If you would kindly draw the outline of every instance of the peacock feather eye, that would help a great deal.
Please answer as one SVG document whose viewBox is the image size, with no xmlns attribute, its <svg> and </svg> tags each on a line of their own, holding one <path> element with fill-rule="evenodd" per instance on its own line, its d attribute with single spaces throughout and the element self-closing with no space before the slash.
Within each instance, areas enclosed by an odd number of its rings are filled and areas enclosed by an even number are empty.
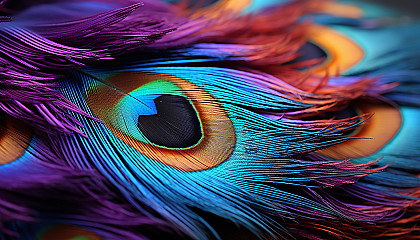
<svg viewBox="0 0 420 240">
<path fill-rule="evenodd" d="M 33 136 L 33 129 L 28 125 L 18 120 L 4 114 L 0 114 L 0 126 L 1 124 L 0 133 L 0 165 L 10 163 L 20 158 L 25 152 L 28 147 L 31 140 Z"/>
<path fill-rule="evenodd" d="M 169 75 L 139 72 L 123 72 L 110 75 L 104 79 L 104 83 L 97 83 L 87 91 L 86 100 L 88 105 L 96 117 L 103 121 L 110 130 L 120 139 L 147 157 L 177 169 L 185 171 L 195 171 L 202 170 L 216 166 L 225 161 L 231 154 L 234 148 L 236 140 L 233 124 L 225 112 L 213 97 L 207 92 L 195 85 L 183 79 Z"/>
<path fill-rule="evenodd" d="M 103 240 L 103 238 L 92 232 L 77 226 L 65 224 L 57 224 L 48 227 L 43 231 L 39 234 L 37 240 Z"/>
<path fill-rule="evenodd" d="M 360 100 L 356 102 L 350 107 L 355 110 L 359 116 L 365 114 L 370 115 L 374 114 L 366 123 L 361 125 L 348 135 L 359 139 L 351 139 L 343 143 L 335 145 L 323 150 L 317 152 L 329 158 L 337 159 L 362 158 L 373 154 L 377 152 L 389 143 L 397 134 L 402 124 L 402 117 L 399 109 L 392 105 L 387 103 L 375 100 L 370 101 L 365 99 L 364 101 Z"/>
<path fill-rule="evenodd" d="M 320 13 L 331 15 L 339 17 L 354 18 L 360 18 L 364 16 L 366 14 L 364 10 L 358 6 L 350 3 L 337 2 L 333 1 L 326 1 L 321 3 L 322 5 L 320 8 Z"/>
<path fill-rule="evenodd" d="M 327 71 L 331 73 L 344 72 L 353 67 L 363 59 L 365 53 L 359 45 L 351 39 L 330 27 L 316 25 L 311 27 L 309 34 L 309 42 L 305 46 L 312 46 L 309 50 L 315 51 L 317 58 L 325 58 L 325 61 L 312 69 L 319 74 L 325 74 Z M 304 48 L 304 52 L 308 50 Z"/>
</svg>

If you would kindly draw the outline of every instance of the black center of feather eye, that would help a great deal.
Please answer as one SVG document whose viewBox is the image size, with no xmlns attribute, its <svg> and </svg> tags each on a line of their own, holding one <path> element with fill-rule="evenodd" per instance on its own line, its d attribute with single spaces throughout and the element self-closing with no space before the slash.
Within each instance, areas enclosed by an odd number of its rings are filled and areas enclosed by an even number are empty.
<svg viewBox="0 0 420 240">
<path fill-rule="evenodd" d="M 298 53 L 301 54 L 301 55 L 289 63 L 295 63 L 310 60 L 315 59 L 319 59 L 326 58 L 327 56 L 327 54 L 323 49 L 316 45 L 310 42 L 306 42 L 299 50 Z M 322 64 L 322 63 L 323 62 L 319 63 L 316 65 Z"/>
<path fill-rule="evenodd" d="M 185 148 L 190 147 L 198 143 L 202 136 L 201 125 L 196 112 L 192 105 L 185 97 L 174 95 L 163 95 L 154 99 L 157 112 L 155 115 L 140 115 L 138 118 L 138 126 L 140 130 L 149 141 L 157 145 L 172 148 Z"/>
</svg>

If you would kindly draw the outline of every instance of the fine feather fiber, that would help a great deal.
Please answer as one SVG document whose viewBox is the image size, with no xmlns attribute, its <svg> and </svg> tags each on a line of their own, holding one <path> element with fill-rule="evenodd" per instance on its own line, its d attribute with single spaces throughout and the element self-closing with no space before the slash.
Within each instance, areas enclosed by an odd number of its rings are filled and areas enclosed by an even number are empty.
<svg viewBox="0 0 420 240">
<path fill-rule="evenodd" d="M 302 0 L 221 0 L 217 1 L 107 0 L 70 0 L 10 1 L 0 2 L 0 239 L 26 240 L 213 239 L 417 239 L 420 234 L 420 150 L 419 146 L 420 90 L 420 23 L 403 11 L 364 1 Z"/>
</svg>

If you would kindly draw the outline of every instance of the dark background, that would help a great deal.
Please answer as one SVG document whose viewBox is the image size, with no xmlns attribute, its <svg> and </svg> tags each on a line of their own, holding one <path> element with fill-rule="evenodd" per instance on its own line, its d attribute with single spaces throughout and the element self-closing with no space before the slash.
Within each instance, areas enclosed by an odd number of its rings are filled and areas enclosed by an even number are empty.
<svg viewBox="0 0 420 240">
<path fill-rule="evenodd" d="M 420 0 L 363 0 L 366 2 L 370 2 L 387 6 L 390 6 L 394 8 L 403 10 L 408 13 L 408 14 L 413 16 L 420 17 Z"/>
</svg>

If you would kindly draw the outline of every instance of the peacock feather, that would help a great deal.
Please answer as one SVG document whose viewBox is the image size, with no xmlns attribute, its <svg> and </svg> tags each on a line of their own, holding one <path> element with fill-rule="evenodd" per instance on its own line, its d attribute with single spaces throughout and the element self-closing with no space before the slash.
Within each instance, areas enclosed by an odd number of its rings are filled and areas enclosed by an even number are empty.
<svg viewBox="0 0 420 240">
<path fill-rule="evenodd" d="M 174 1 L 146 0 L 36 1 L 0 1 L 0 51 L 0 239 L 24 240 L 193 239 L 416 239 L 419 233 L 420 199 L 419 119 L 420 65 L 419 22 L 400 18 L 403 13 L 382 6 L 356 1 L 302 0 Z"/>
</svg>

